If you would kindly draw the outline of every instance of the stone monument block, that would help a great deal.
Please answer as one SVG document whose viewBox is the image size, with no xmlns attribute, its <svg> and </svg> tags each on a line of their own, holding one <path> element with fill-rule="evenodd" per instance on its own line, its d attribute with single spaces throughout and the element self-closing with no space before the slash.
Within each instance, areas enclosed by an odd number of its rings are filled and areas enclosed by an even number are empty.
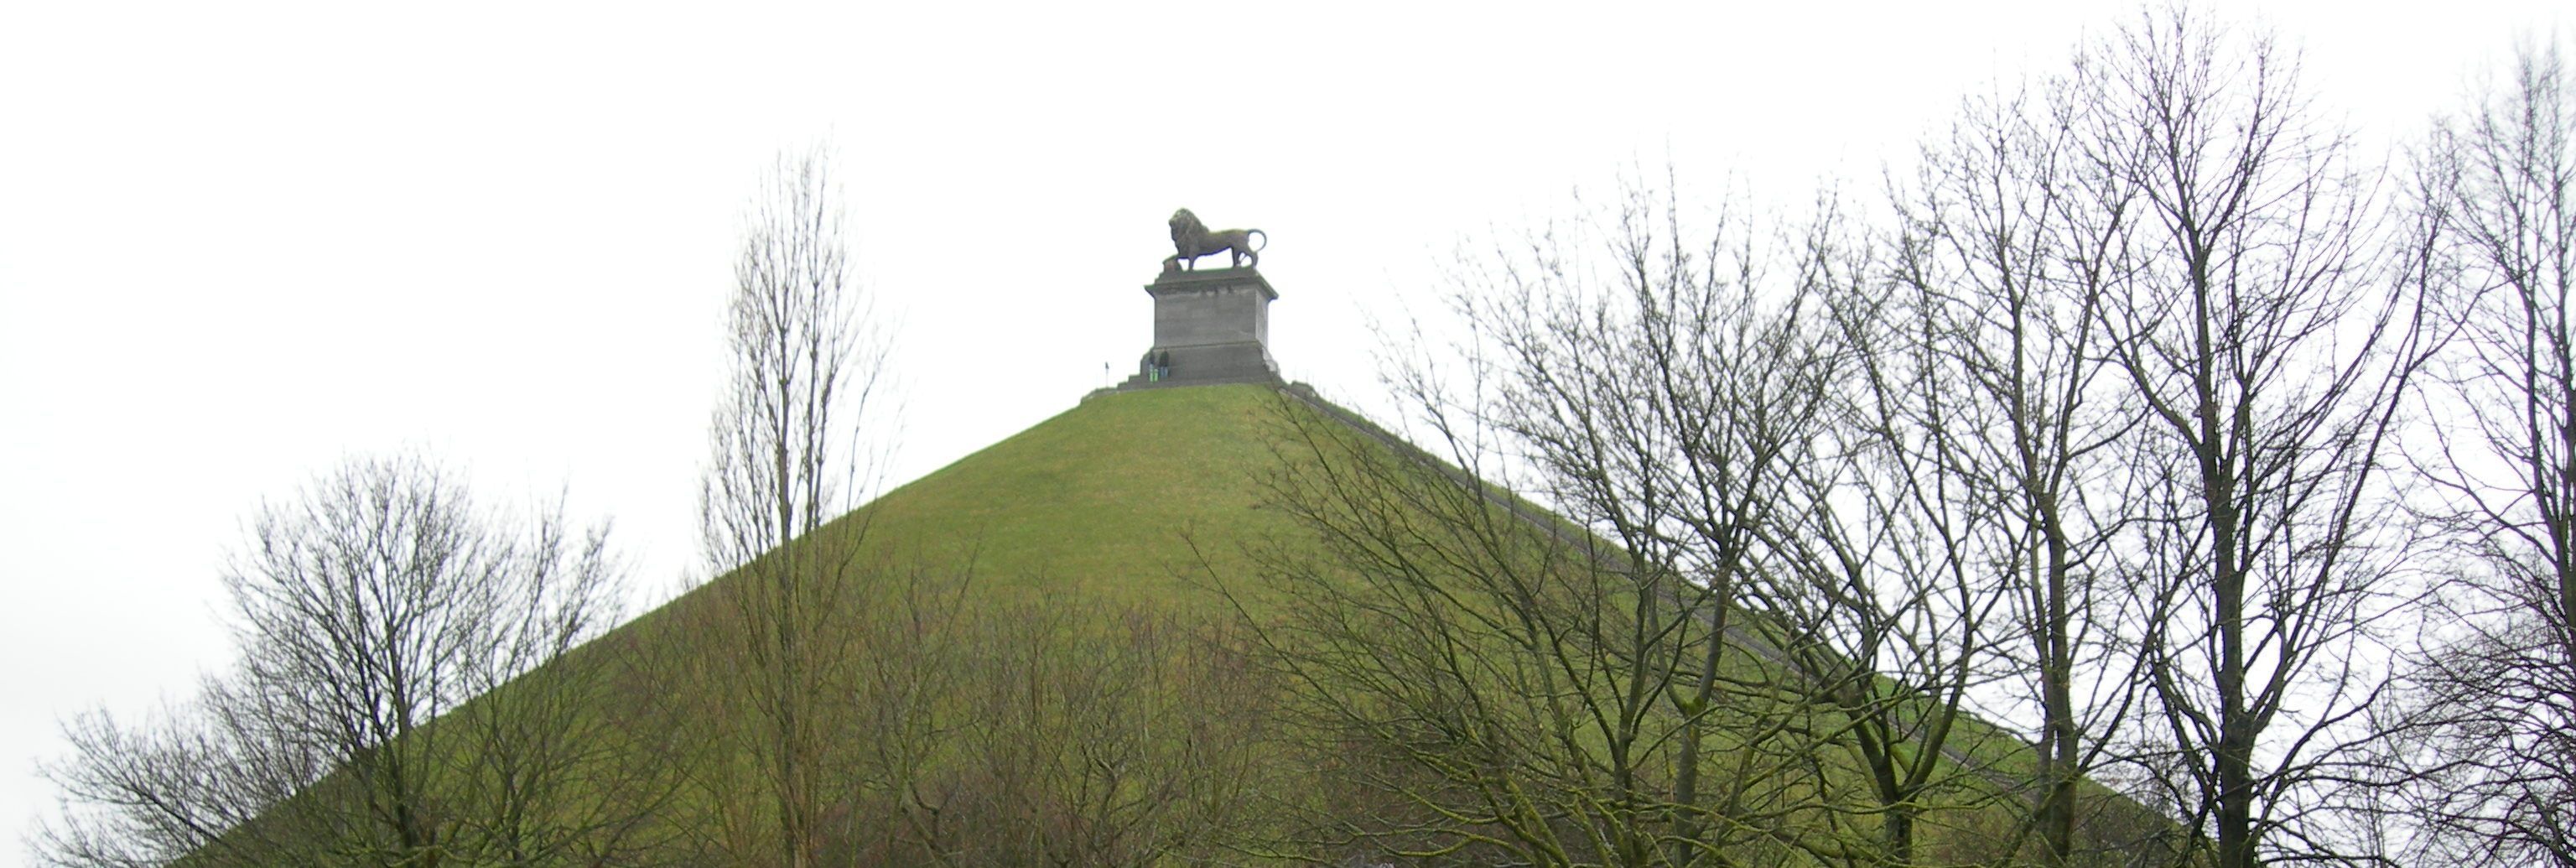
<svg viewBox="0 0 2576 868">
<path fill-rule="evenodd" d="M 1183 271 L 1167 270 L 1145 290 L 1155 299 L 1154 344 L 1140 361 L 1138 373 L 1118 388 L 1134 389 L 1222 383 L 1281 382 L 1276 363 L 1267 350 L 1267 307 L 1278 295 L 1253 267 Z"/>
</svg>

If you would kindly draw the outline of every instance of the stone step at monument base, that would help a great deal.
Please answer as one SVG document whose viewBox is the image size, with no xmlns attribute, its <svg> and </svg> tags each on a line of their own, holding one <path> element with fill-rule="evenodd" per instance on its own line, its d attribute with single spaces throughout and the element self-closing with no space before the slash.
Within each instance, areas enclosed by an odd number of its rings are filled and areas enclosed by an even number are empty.
<svg viewBox="0 0 2576 868">
<path fill-rule="evenodd" d="M 1282 383 L 1275 363 L 1259 343 L 1242 342 L 1226 344 L 1161 348 L 1149 351 L 1140 361 L 1138 373 L 1119 385 L 1119 390 L 1223 383 Z"/>
</svg>

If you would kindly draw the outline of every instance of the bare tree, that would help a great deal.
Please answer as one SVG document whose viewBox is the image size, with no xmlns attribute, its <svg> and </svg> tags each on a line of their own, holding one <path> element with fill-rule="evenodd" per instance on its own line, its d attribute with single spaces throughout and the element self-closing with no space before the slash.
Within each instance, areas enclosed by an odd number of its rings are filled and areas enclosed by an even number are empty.
<svg viewBox="0 0 2576 868">
<path fill-rule="evenodd" d="M 487 652 L 499 665 L 471 669 L 464 689 L 474 698 L 438 724 L 453 729 L 464 763 L 464 800 L 483 809 L 463 817 L 458 851 L 480 854 L 486 862 L 511 865 L 577 864 L 598 866 L 652 864 L 673 833 L 664 821 L 682 782 L 670 757 L 676 730 L 654 716 L 635 709 L 655 703 L 666 688 L 624 643 L 591 642 L 597 630 L 617 620 L 607 599 L 587 604 L 599 610 L 577 626 L 561 619 L 573 606 L 503 607 L 498 616 L 509 620 Z M 574 540 L 560 520 L 540 524 L 531 540 L 539 576 L 570 574 L 574 585 L 598 584 L 580 573 L 613 568 L 598 530 Z M 603 588 L 581 594 L 611 593 Z"/>
<path fill-rule="evenodd" d="M 2088 108 L 2076 122 L 2085 157 L 2133 200 L 2143 226 L 2107 291 L 2104 346 L 2149 420 L 2122 450 L 2141 480 L 2135 504 L 2141 515 L 2120 576 L 2135 594 L 2135 635 L 2155 720 L 2138 767 L 2205 840 L 2212 865 L 2243 868 L 2283 854 L 2335 855 L 2311 814 L 2320 788 L 2339 778 L 2360 713 L 2387 685 L 2372 632 L 2395 607 L 2410 534 L 2381 473 L 2402 398 L 2427 354 L 2417 284 L 2380 267 L 2372 174 L 2352 160 L 2347 137 L 2309 117 L 2292 62 L 2265 37 L 2238 38 L 2189 9 L 2154 11 L 2078 62 L 2078 97 Z"/>
<path fill-rule="evenodd" d="M 713 455 L 702 486 L 701 517 L 706 560 L 723 577 L 716 589 L 733 616 L 729 661 L 736 671 L 709 674 L 741 699 L 756 725 L 740 735 L 740 747 L 766 801 L 768 832 L 757 849 L 783 865 L 802 867 L 814 862 L 824 839 L 824 814 L 837 786 L 826 713 L 851 686 L 860 581 L 867 571 L 860 555 L 864 527 L 817 533 L 849 508 L 863 481 L 862 427 L 872 422 L 886 360 L 885 343 L 871 325 L 865 296 L 853 282 L 837 191 L 820 150 L 780 158 L 750 207 L 729 318 L 732 369 L 712 426 Z"/>
<path fill-rule="evenodd" d="M 2011 644 L 1996 649 L 2006 718 L 2035 722 L 2037 760 L 2029 827 L 2038 834 L 2042 864 L 2063 867 L 2077 857 L 2079 785 L 2101 762 L 2133 695 L 2112 644 L 2116 594 L 2093 580 L 2111 564 L 2128 483 L 2115 446 L 2139 419 L 2110 360 L 2104 308 L 2110 283 L 2122 277 L 2135 219 L 2135 193 L 2078 151 L 2075 123 L 2091 108 L 2060 78 L 2040 88 L 1968 100 L 1946 137 L 1927 146 L 1918 175 L 1895 191 L 1897 221 L 1887 254 L 1895 291 L 1878 308 L 1856 303 L 1848 314 L 1889 323 L 1885 356 L 1909 376 L 1879 379 L 1876 392 L 1897 405 L 1889 443 L 1921 453 L 1906 477 L 1941 481 L 1938 499 L 1991 510 L 1988 523 L 1944 532 L 1962 591 L 1980 581 L 2000 582 Z"/>
<path fill-rule="evenodd" d="M 1293 412 L 1271 500 L 1317 535 L 1267 553 L 1263 570 L 1289 614 L 1277 625 L 1255 619 L 1267 657 L 1297 689 L 1291 715 L 1349 788 L 1376 795 L 1377 815 L 1337 824 L 1346 844 L 1396 852 L 1543 864 L 1716 865 L 1751 854 L 1841 853 L 1843 842 L 1818 839 L 1817 743 L 1796 712 L 1782 658 L 1744 652 L 1746 591 L 1816 505 L 1792 469 L 1827 446 L 1836 384 L 1848 368 L 1828 317 L 1808 317 L 1822 289 L 1749 224 L 1721 218 L 1714 232 L 1687 234 L 1675 199 L 1641 191 L 1602 220 L 1552 228 L 1468 265 L 1454 304 L 1467 329 L 1461 383 L 1424 364 L 1396 371 L 1398 390 L 1445 451 L 1439 458 L 1308 412 Z M 1562 520 L 1528 505 L 1516 492 L 1552 503 Z"/>
<path fill-rule="evenodd" d="M 2576 178 L 2576 92 L 2557 44 L 2523 46 L 2504 80 L 2483 94 L 2467 116 L 2436 130 L 2416 180 L 2423 254 L 2415 266 L 2457 305 L 2461 335 L 2429 396 L 2446 402 L 2415 465 L 2441 496 L 2425 507 L 2456 542 L 2464 574 L 2436 604 L 2437 623 L 2448 625 L 2410 674 L 2415 689 L 2397 720 L 2411 730 L 2406 759 L 2423 777 L 2407 790 L 2424 825 L 2413 844 L 2424 863 L 2576 865 L 2576 402 Z"/>
<path fill-rule="evenodd" d="M 564 657 L 611 618 L 615 572 L 600 530 L 576 535 L 553 513 L 525 524 L 481 511 L 448 473 L 415 457 L 354 461 L 308 487 L 297 501 L 267 506 L 253 525 L 253 541 L 225 574 L 241 665 L 171 717 L 142 728 L 126 728 L 100 713 L 69 726 L 75 754 L 46 771 L 81 807 L 39 838 L 44 860 L 60 865 L 144 865 L 188 859 L 214 864 L 418 864 L 446 855 L 512 865 L 627 852 L 636 817 L 650 809 L 591 788 L 590 772 L 632 760 L 610 755 L 603 725 L 562 710 L 583 704 L 597 680 Z"/>
<path fill-rule="evenodd" d="M 231 685 L 216 679 L 205 684 L 199 697 L 138 724 L 125 723 L 103 711 L 88 712 L 64 724 L 72 755 L 41 769 L 64 792 L 68 804 L 60 822 L 43 825 L 33 839 L 37 860 L 48 865 L 87 868 L 162 866 L 190 857 L 219 865 L 319 865 L 323 856 L 281 818 L 263 818 L 263 813 L 329 772 L 319 756 L 276 738 L 251 714 L 232 714 L 237 707 Z"/>
</svg>

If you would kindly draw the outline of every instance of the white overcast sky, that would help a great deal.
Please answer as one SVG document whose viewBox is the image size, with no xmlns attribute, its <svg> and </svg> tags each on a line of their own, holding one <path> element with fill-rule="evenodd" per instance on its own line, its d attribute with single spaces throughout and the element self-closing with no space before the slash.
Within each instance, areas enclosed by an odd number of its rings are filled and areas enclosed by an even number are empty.
<svg viewBox="0 0 2576 868">
<path fill-rule="evenodd" d="M 1439 262 L 1464 235 L 1546 214 L 1633 164 L 1676 164 L 1686 184 L 1794 202 L 1831 177 L 1864 195 L 1972 90 L 2059 69 L 2078 40 L 2136 15 L 2130 3 L 1351 4 L 1214 0 L 1171 5 L 868 3 L 682 11 L 649 4 L 140 4 L 0 0 L 0 839 L 14 839 L 56 800 L 33 766 L 61 750 L 56 721 L 88 707 L 142 713 L 226 662 L 218 571 L 252 509 L 351 454 L 418 448 L 462 468 L 496 502 L 567 492 L 576 515 L 614 520 L 642 604 L 665 598 L 692 575 L 694 484 L 719 372 L 722 315 L 742 202 L 778 149 L 832 141 L 865 282 L 900 320 L 901 446 L 888 481 L 906 481 L 1072 406 L 1113 368 L 1122 377 L 1151 340 L 1146 283 L 1169 248 L 1162 220 L 1176 207 L 1269 233 L 1273 352 L 1290 375 L 1374 412 L 1371 321 L 1427 304 Z M 2523 36 L 2576 26 L 2549 2 L 2319 2 L 2220 4 L 2225 18 L 2267 22 L 2306 56 L 2309 90 L 2378 152 L 2395 149 Z M 14 840 L 0 840 L 0 866 L 28 858 Z"/>
</svg>

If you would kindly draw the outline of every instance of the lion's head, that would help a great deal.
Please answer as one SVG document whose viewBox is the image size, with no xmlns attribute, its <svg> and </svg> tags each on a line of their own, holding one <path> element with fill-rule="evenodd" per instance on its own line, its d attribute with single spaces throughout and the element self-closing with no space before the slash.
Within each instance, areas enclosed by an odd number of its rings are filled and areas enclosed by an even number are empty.
<svg viewBox="0 0 2576 868">
<path fill-rule="evenodd" d="M 1183 251 L 1189 251 L 1199 247 L 1198 239 L 1203 239 L 1208 233 L 1208 227 L 1187 208 L 1183 208 L 1176 211 L 1168 221 L 1171 237 L 1177 248 Z"/>
</svg>

